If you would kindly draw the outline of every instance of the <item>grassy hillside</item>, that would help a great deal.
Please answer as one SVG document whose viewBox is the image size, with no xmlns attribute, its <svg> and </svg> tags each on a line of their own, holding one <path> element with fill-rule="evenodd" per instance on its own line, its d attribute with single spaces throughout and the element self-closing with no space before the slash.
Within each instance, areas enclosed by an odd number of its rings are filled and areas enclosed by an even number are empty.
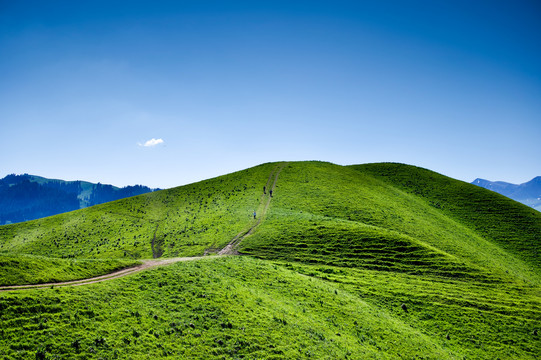
<svg viewBox="0 0 541 360">
<path fill-rule="evenodd" d="M 241 252 L 266 259 L 278 259 L 290 264 L 299 272 L 334 282 L 405 321 L 409 325 L 432 337 L 449 339 L 464 356 L 475 358 L 491 358 L 490 352 L 496 352 L 503 358 L 528 358 L 541 351 L 535 331 L 541 326 L 541 305 L 537 248 L 541 242 L 541 215 L 528 207 L 471 185 L 422 169 L 400 164 L 375 164 L 347 167 L 324 163 L 292 163 L 281 174 L 272 207 L 266 220 L 256 233 L 241 244 Z M 407 312 L 400 307 L 406 303 Z"/>
<path fill-rule="evenodd" d="M 50 283 L 54 283 L 66 281 L 84 279 L 106 274 L 128 267 L 138 264 L 137 260 L 109 259 L 62 259 L 22 254 L 15 254 L 11 253 L 7 254 L 0 253 L 0 285 L 7 285 L 35 284 Z"/>
<path fill-rule="evenodd" d="M 403 171 L 404 180 L 375 175 L 379 165 L 346 167 L 320 162 L 292 163 L 282 172 L 268 217 L 257 233 L 242 243 L 242 252 L 260 257 L 403 272 L 415 274 L 427 273 L 456 278 L 510 278 L 539 283 L 539 257 L 537 250 L 541 244 L 541 214 L 523 205 L 474 186 L 410 166 L 394 164 L 381 165 L 383 174 Z M 420 194 L 442 186 L 446 197 L 435 195 L 431 198 Z M 406 181 L 417 184 L 417 192 L 401 185 Z M 484 202 L 490 210 L 484 211 L 478 206 Z M 505 212 L 510 213 L 510 219 L 505 219 Z"/>
<path fill-rule="evenodd" d="M 253 211 L 259 207 L 261 191 L 276 164 L 267 164 L 236 173 L 181 187 L 149 193 L 43 219 L 0 227 L 0 251 L 30 254 L 62 258 L 130 258 L 134 259 L 158 257 L 189 256 L 203 254 L 205 250 L 223 247 L 238 233 L 251 224 Z"/>
<path fill-rule="evenodd" d="M 367 164 L 352 167 L 363 173 L 369 174 L 390 184 L 408 193 L 413 194 L 422 199 L 431 206 L 436 208 L 446 215 L 471 228 L 485 238 L 534 267 L 538 273 L 541 269 L 541 213 L 499 194 L 446 177 L 428 170 L 401 164 Z"/>
<path fill-rule="evenodd" d="M 47 260 L 52 268 L 72 269 L 73 264 L 109 259 L 114 261 L 148 258 L 211 254 L 253 226 L 253 234 L 244 238 L 237 249 L 251 256 L 215 257 L 172 265 L 97 284 L 76 287 L 0 292 L 0 355 L 8 359 L 45 358 L 212 358 L 417 359 L 535 359 L 541 351 L 541 300 L 539 246 L 541 242 L 541 213 L 472 185 L 419 168 L 397 164 L 372 164 L 345 167 L 321 162 L 293 162 L 282 168 L 271 200 L 262 188 L 283 164 L 267 164 L 192 185 L 161 191 L 36 221 L 0 227 L 1 263 L 14 259 Z M 251 213 L 257 209 L 259 225 Z M 270 199 L 270 206 L 264 215 L 263 210 Z"/>
<path fill-rule="evenodd" d="M 532 288 L 507 286 L 499 288 L 465 282 L 444 282 L 440 280 L 402 274 L 344 268 L 268 262 L 246 257 L 210 257 L 204 260 L 176 264 L 108 282 L 78 287 L 21 291 L 0 294 L 0 355 L 7 359 L 46 358 L 106 358 L 133 359 L 153 357 L 208 359 L 266 358 L 285 359 L 297 358 L 314 359 L 493 359 L 496 352 L 500 359 L 535 359 L 541 349 L 538 337 L 531 333 L 539 327 L 539 302 Z"/>
<path fill-rule="evenodd" d="M 286 264 L 287 267 L 297 272 L 328 281 L 355 295 L 408 326 L 416 330 L 452 351 L 456 359 L 536 359 L 541 351 L 541 346 L 538 332 L 541 325 L 541 293 L 539 287 L 509 282 L 491 283 L 461 279 L 452 280 L 433 276 L 423 276 L 381 271 L 296 264 Z M 422 358 L 432 352 L 418 353 L 418 358 Z M 402 353 L 398 352 L 395 357 L 399 359 Z"/>
<path fill-rule="evenodd" d="M 26 291 L 24 299 L 17 293 L 6 295 L 0 300 L 1 320 L 0 354 L 9 358 L 32 356 L 37 353 L 75 359 L 92 357 L 137 358 L 169 356 L 173 358 L 308 358 L 321 359 L 368 358 L 393 359 L 398 352 L 408 359 L 425 353 L 432 359 L 454 359 L 452 350 L 446 348 L 444 341 L 435 341 L 352 294 L 322 280 L 307 277 L 282 267 L 248 258 L 211 258 L 206 261 L 179 263 L 125 279 L 84 287 Z"/>
</svg>

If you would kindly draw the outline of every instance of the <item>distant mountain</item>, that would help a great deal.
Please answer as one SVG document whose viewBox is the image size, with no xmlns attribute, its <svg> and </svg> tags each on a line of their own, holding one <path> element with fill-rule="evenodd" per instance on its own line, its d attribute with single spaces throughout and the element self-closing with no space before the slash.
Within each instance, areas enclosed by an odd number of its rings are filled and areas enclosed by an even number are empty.
<svg viewBox="0 0 541 360">
<path fill-rule="evenodd" d="M 539 211 L 541 211 L 541 175 L 528 182 L 518 185 L 500 181 L 493 182 L 488 180 L 478 178 L 471 183 L 490 190 L 491 190 L 534 208 Z"/>
<path fill-rule="evenodd" d="M 103 203 L 150 192 L 155 190 L 142 185 L 129 186 L 121 188 L 110 185 L 80 181 L 68 181 L 45 178 L 27 174 L 19 175 L 11 174 L 0 180 L 0 225 L 27 221 L 75 210 Z"/>
</svg>

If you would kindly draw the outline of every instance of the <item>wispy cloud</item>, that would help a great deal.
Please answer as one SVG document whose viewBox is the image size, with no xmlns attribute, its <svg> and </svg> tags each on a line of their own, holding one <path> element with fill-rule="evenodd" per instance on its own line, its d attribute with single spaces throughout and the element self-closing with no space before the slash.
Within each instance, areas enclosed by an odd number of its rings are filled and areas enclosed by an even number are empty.
<svg viewBox="0 0 541 360">
<path fill-rule="evenodd" d="M 164 142 L 164 140 L 160 138 L 158 139 L 153 138 L 143 143 L 138 143 L 139 146 L 146 147 L 153 147 L 159 144 L 165 143 Z"/>
</svg>

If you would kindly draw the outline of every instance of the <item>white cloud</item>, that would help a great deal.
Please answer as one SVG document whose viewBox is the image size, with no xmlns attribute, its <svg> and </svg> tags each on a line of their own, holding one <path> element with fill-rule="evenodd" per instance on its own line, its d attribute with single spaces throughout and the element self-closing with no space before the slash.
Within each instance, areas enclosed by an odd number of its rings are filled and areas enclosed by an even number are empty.
<svg viewBox="0 0 541 360">
<path fill-rule="evenodd" d="M 139 146 L 148 147 L 152 147 L 157 145 L 160 144 L 164 143 L 164 140 L 160 138 L 158 139 L 153 138 L 143 143 L 145 144 L 138 143 Z"/>
</svg>

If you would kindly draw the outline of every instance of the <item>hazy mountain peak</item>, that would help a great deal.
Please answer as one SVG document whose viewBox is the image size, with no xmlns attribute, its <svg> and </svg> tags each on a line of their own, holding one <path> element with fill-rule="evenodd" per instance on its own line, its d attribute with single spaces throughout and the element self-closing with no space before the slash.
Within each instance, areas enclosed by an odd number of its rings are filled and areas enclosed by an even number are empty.
<svg viewBox="0 0 541 360">
<path fill-rule="evenodd" d="M 514 184 L 501 181 L 492 181 L 479 178 L 470 183 L 487 189 L 496 192 L 541 211 L 541 176 L 538 176 L 527 182 L 520 184 Z"/>
</svg>

